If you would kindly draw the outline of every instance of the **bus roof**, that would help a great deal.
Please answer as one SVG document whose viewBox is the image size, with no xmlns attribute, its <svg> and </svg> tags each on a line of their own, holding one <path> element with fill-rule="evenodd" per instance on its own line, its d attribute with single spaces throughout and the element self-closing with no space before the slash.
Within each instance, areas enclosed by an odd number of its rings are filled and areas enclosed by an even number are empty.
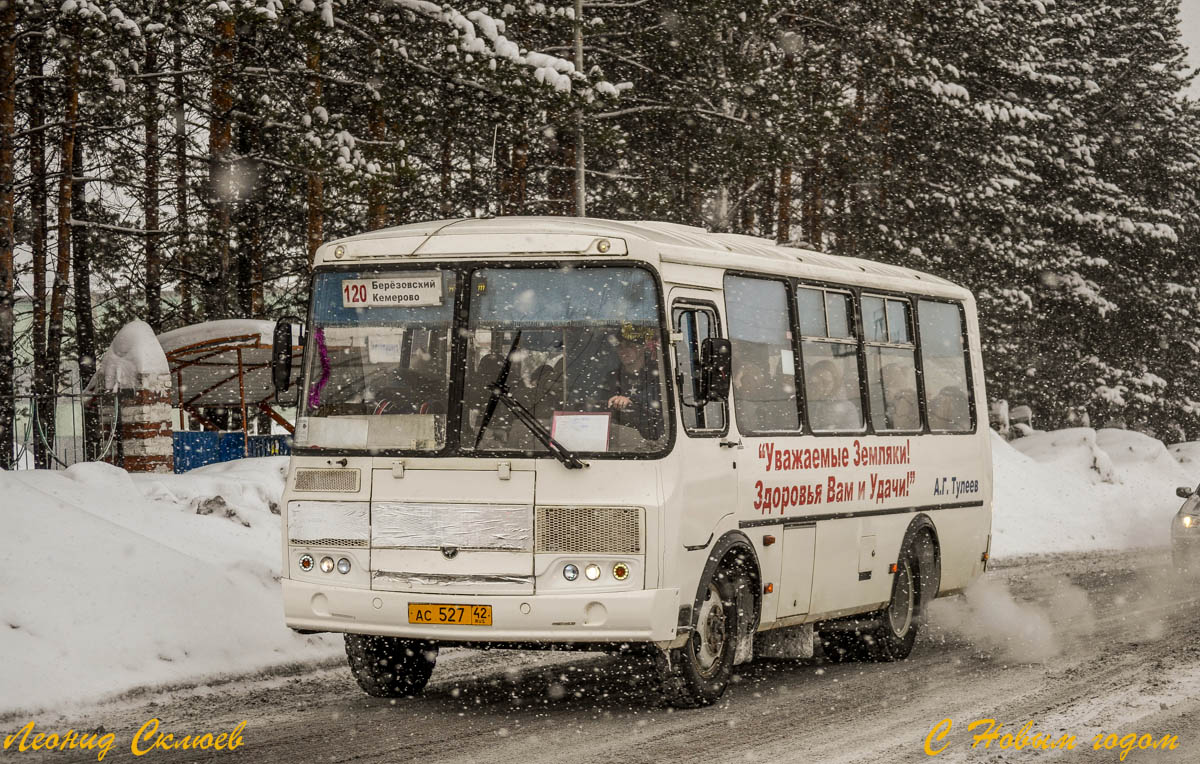
<svg viewBox="0 0 1200 764">
<path fill-rule="evenodd" d="M 467 218 L 432 221 L 391 227 L 329 242 L 318 250 L 314 264 L 379 261 L 391 258 L 442 257 L 512 253 L 533 254 L 544 251 L 547 255 L 576 252 L 581 255 L 602 254 L 594 245 L 602 238 L 615 240 L 609 255 L 625 254 L 623 247 L 630 239 L 649 245 L 666 262 L 778 273 L 814 272 L 820 278 L 851 283 L 877 282 L 882 278 L 895 285 L 916 291 L 952 292 L 969 299 L 968 291 L 938 276 L 894 265 L 776 244 L 772 240 L 739 234 L 715 233 L 700 227 L 657 221 L 621 221 L 591 218 L 539 216 L 511 216 L 479 219 Z"/>
</svg>

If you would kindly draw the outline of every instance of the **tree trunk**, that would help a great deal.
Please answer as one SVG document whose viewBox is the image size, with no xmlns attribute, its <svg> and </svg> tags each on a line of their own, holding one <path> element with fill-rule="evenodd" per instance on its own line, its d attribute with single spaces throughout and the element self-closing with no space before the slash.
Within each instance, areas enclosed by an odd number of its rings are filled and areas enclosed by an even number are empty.
<svg viewBox="0 0 1200 764">
<path fill-rule="evenodd" d="M 574 131 L 565 127 L 560 127 L 557 131 L 553 153 L 555 169 L 549 170 L 548 196 L 546 213 L 567 216 L 577 214 L 575 196 L 576 137 Z"/>
<path fill-rule="evenodd" d="M 157 334 L 162 330 L 161 292 L 162 282 L 159 245 L 159 114 L 157 76 L 158 65 L 156 40 L 147 40 L 143 72 L 151 76 L 145 78 L 146 87 L 144 109 L 144 159 L 145 181 L 144 216 L 145 238 L 145 299 L 147 304 L 146 321 Z"/>
<path fill-rule="evenodd" d="M 72 250 L 74 289 L 74 305 L 77 357 L 81 389 L 86 386 L 95 373 L 97 365 L 94 322 L 90 288 L 90 255 L 91 229 L 82 224 L 73 228 Z M 84 405 L 82 409 L 83 419 L 84 459 L 90 461 L 98 458 L 100 451 L 100 431 L 99 410 L 96 405 Z M 85 181 L 81 179 L 75 183 L 72 195 L 72 219 L 82 222 L 89 219 L 86 209 Z M 81 130 L 75 141 L 75 153 L 73 164 L 79 176 L 85 175 L 84 134 Z"/>
<path fill-rule="evenodd" d="M 822 185 L 822 158 L 819 151 L 814 151 L 811 161 L 807 166 L 802 182 L 802 228 L 805 239 L 815 248 L 819 250 L 822 248 L 824 199 Z"/>
<path fill-rule="evenodd" d="M 182 34 L 184 20 L 181 12 L 176 15 L 176 26 L 173 53 L 175 114 L 175 127 L 174 144 L 176 169 L 175 194 L 177 232 L 176 256 L 180 303 L 180 320 L 185 325 L 194 322 L 193 303 L 194 268 L 190 251 L 190 231 L 188 209 L 187 146 Z"/>
<path fill-rule="evenodd" d="M 228 278 L 230 271 L 230 239 L 231 219 L 230 210 L 231 172 L 230 163 L 233 59 L 235 43 L 235 25 L 231 13 L 215 21 L 215 42 L 213 48 L 214 69 L 211 92 L 211 118 L 209 136 L 209 247 L 204 256 L 203 280 L 206 318 L 213 319 L 228 315 Z"/>
<path fill-rule="evenodd" d="M 13 255 L 15 227 L 14 161 L 15 145 L 16 22 L 16 3 L 9 1 L 0 10 L 0 469 L 11 469 L 14 465 L 14 392 L 15 357 L 14 348 L 14 260 Z"/>
<path fill-rule="evenodd" d="M 748 173 L 743 176 L 739 200 L 740 210 L 740 229 L 738 233 L 749 235 L 753 233 L 755 206 L 751 197 L 754 181 L 752 174 Z"/>
<path fill-rule="evenodd" d="M 311 164 L 307 177 L 306 201 L 307 215 L 306 235 L 308 261 L 312 264 L 317 250 L 323 242 L 323 177 L 321 169 L 321 156 L 316 156 Z M 308 80 L 308 113 L 312 121 L 312 128 L 315 132 L 319 131 L 317 109 L 322 106 L 323 96 L 322 81 L 320 77 L 321 65 L 321 49 L 318 34 L 315 30 L 313 38 L 309 43 L 306 63 L 309 74 Z"/>
<path fill-rule="evenodd" d="M 528 143 L 522 138 L 518 137 L 513 139 L 511 146 L 511 154 L 501 187 L 501 207 L 503 214 L 520 214 L 524 211 L 525 201 L 527 167 L 528 163 Z"/>
<path fill-rule="evenodd" d="M 59 152 L 61 168 L 58 184 L 56 262 L 48 322 L 46 361 L 50 370 L 49 387 L 51 396 L 57 395 L 61 347 L 64 330 L 64 313 L 68 279 L 70 271 L 72 194 L 74 186 L 74 146 L 76 134 L 79 98 L 80 42 L 81 29 L 78 21 L 74 21 L 66 26 L 66 36 L 71 40 L 66 58 L 63 82 L 63 123 Z M 55 441 L 55 413 L 52 405 L 42 423 L 44 437 L 49 448 L 53 449 Z"/>
<path fill-rule="evenodd" d="M 380 94 L 375 93 L 369 109 L 369 132 L 374 145 L 371 152 L 377 157 L 378 170 L 371 175 L 368 185 L 367 229 L 372 230 L 383 228 L 388 225 L 387 207 L 385 197 L 385 181 L 382 176 L 384 149 L 383 143 L 386 139 L 386 122 Z"/>
<path fill-rule="evenodd" d="M 440 167 L 440 207 L 441 213 L 444 218 L 448 217 L 452 214 L 454 207 L 451 197 L 452 191 L 452 151 L 453 147 L 451 133 L 451 127 L 449 121 L 444 121 L 442 129 Z"/>
<path fill-rule="evenodd" d="M 47 207 L 45 147 L 44 89 L 43 85 L 44 65 L 41 39 L 35 37 L 30 40 L 28 55 L 29 63 L 29 99 L 28 112 L 30 131 L 29 150 L 30 172 L 30 237 L 33 287 L 32 302 L 33 323 L 32 328 L 33 371 L 32 389 L 33 399 L 33 450 L 35 466 L 40 469 L 51 468 L 52 462 L 47 444 L 36 434 L 42 429 L 43 414 L 54 409 L 54 398 L 51 382 L 52 374 L 46 351 L 47 283 Z"/>
<path fill-rule="evenodd" d="M 763 179 L 759 192 L 758 235 L 766 238 L 771 235 L 774 215 L 775 187 L 774 171 L 768 171 Z"/>
<path fill-rule="evenodd" d="M 779 176 L 777 199 L 776 241 L 781 244 L 790 241 L 792 193 L 791 185 L 792 175 L 792 167 L 790 162 L 781 165 Z"/>
</svg>

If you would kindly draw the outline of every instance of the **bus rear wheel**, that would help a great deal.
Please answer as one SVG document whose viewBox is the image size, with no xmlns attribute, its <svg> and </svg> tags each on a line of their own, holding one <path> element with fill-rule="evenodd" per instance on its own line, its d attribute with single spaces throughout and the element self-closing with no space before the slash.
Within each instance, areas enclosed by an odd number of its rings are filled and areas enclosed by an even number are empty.
<svg viewBox="0 0 1200 764">
<path fill-rule="evenodd" d="M 696 708 L 709 705 L 721 697 L 732 676 L 739 632 L 736 580 L 729 571 L 719 570 L 708 583 L 698 610 L 696 624 L 686 644 L 682 647 L 659 653 L 658 657 L 663 699 L 670 706 L 681 708 Z"/>
<path fill-rule="evenodd" d="M 930 571 L 933 567 L 932 546 L 922 533 L 915 544 L 906 545 L 899 558 L 888 605 L 882 610 L 866 615 L 829 623 L 820 629 L 820 639 L 825 660 L 835 663 L 865 660 L 884 662 L 902 660 L 910 654 L 917 635 L 925 595 L 932 587 Z"/>
<path fill-rule="evenodd" d="M 408 697 L 420 694 L 424 689 L 434 668 L 438 652 L 437 644 L 425 641 L 370 635 L 345 634 L 345 646 L 350 670 L 360 687 L 368 694 L 375 697 Z"/>
<path fill-rule="evenodd" d="M 918 631 L 919 595 L 918 575 L 919 571 L 916 555 L 910 550 L 906 550 L 897 564 L 897 571 L 894 575 L 892 593 L 888 606 L 880 614 L 880 625 L 866 637 L 866 654 L 870 659 L 884 662 L 904 659 L 910 654 Z"/>
</svg>

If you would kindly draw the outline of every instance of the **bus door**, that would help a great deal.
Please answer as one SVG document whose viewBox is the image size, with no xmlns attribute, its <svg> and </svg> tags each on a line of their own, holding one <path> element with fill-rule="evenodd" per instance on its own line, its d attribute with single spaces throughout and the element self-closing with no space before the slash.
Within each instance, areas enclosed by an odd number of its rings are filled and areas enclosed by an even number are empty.
<svg viewBox="0 0 1200 764">
<path fill-rule="evenodd" d="M 808 438 L 803 438 L 798 398 L 799 383 L 788 282 L 778 278 L 727 274 L 723 284 L 732 355 L 732 404 L 736 438 L 744 444 L 737 464 L 739 527 L 758 545 L 764 588 L 761 617 L 765 621 L 806 614 L 810 609 L 816 533 L 815 515 L 818 483 L 813 471 L 792 458 Z"/>
<path fill-rule="evenodd" d="M 717 306 L 719 297 L 706 290 L 676 288 L 671 291 L 671 327 L 675 356 L 676 389 L 683 427 L 675 449 L 683 469 L 680 490 L 682 494 L 681 541 L 684 546 L 707 545 L 720 518 L 735 512 L 737 495 L 735 462 L 740 454 L 729 437 L 728 410 L 726 402 L 710 402 L 702 405 L 696 400 L 701 346 L 706 338 L 722 336 L 720 315 Z"/>
</svg>

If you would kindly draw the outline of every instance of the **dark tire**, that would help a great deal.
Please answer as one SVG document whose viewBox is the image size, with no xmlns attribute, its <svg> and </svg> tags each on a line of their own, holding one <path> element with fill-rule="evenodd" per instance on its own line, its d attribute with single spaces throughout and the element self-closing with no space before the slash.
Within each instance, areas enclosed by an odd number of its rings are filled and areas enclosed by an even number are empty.
<svg viewBox="0 0 1200 764">
<path fill-rule="evenodd" d="M 435 666 L 438 650 L 436 643 L 424 641 L 381 636 L 345 634 L 345 646 L 350 670 L 360 687 L 369 695 L 376 697 L 406 697 L 418 695 L 423 691 Z"/>
<path fill-rule="evenodd" d="M 696 624 L 685 646 L 667 651 L 657 651 L 657 656 L 663 701 L 668 705 L 679 708 L 696 708 L 709 705 L 719 699 L 726 689 L 732 675 L 739 631 L 739 616 L 735 576 L 726 570 L 719 570 L 708 583 L 697 616 Z"/>
<path fill-rule="evenodd" d="M 892 594 L 888 606 L 879 613 L 879 625 L 874 631 L 864 635 L 867 657 L 871 660 L 884 662 L 902 660 L 910 654 L 919 629 L 920 607 L 919 560 L 913 550 L 909 549 L 903 552 L 897 564 L 897 571 L 893 576 Z"/>
<path fill-rule="evenodd" d="M 936 551 L 929 535 L 923 531 L 901 549 L 889 602 L 885 609 L 869 614 L 827 624 L 819 630 L 822 651 L 827 661 L 835 663 L 863 660 L 886 662 L 905 659 L 912 650 L 927 602 L 936 596 L 938 585 Z"/>
</svg>

